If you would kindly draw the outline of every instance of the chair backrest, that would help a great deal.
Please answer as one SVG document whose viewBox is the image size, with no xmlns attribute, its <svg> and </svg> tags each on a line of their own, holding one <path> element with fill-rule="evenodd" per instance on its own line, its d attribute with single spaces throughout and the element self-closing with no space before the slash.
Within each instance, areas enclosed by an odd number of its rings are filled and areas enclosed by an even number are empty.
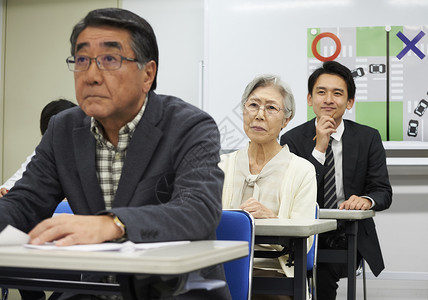
<svg viewBox="0 0 428 300">
<path fill-rule="evenodd" d="M 58 205 L 54 213 L 54 215 L 57 214 L 65 213 L 68 214 L 73 214 L 73 213 L 69 205 L 67 200 L 62 200 Z"/>
<path fill-rule="evenodd" d="M 313 269 L 314 268 L 314 264 L 316 264 L 317 243 L 317 241 L 318 236 L 314 234 L 313 242 L 311 248 L 307 254 L 307 270 L 309 271 Z M 315 215 L 315 219 L 318 219 L 319 217 L 319 206 L 317 202 L 316 204 Z"/>
<path fill-rule="evenodd" d="M 247 241 L 249 245 L 249 255 L 240 259 L 224 263 L 224 266 L 226 278 L 233 300 L 246 300 L 250 299 L 251 291 L 254 245 L 255 234 L 253 217 L 248 212 L 241 210 L 223 210 L 222 217 L 216 232 L 218 240 L 228 240 Z"/>
</svg>

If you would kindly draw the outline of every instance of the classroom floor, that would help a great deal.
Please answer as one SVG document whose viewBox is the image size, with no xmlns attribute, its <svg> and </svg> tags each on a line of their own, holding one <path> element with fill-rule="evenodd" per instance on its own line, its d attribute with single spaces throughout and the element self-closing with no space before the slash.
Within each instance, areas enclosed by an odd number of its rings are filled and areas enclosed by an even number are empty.
<svg viewBox="0 0 428 300">
<path fill-rule="evenodd" d="M 367 300 L 404 300 L 402 299 L 411 300 L 428 300 L 428 281 L 398 280 L 390 280 L 368 279 L 366 280 L 367 288 Z M 346 279 L 342 279 L 339 284 L 338 294 L 336 300 L 346 300 L 347 286 Z M 357 276 L 357 295 L 356 299 L 360 300 L 364 299 L 363 294 L 363 281 Z"/>
</svg>

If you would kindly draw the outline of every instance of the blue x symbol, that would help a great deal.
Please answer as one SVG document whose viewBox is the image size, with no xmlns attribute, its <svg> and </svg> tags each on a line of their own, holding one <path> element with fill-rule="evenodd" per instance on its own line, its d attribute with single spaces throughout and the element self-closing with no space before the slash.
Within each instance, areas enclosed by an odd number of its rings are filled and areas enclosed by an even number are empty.
<svg viewBox="0 0 428 300">
<path fill-rule="evenodd" d="M 405 36 L 402 32 L 398 32 L 397 35 L 406 45 L 406 46 L 397 56 L 397 58 L 401 60 L 401 59 L 407 52 L 411 50 L 421 59 L 422 59 L 426 56 L 416 47 L 416 43 L 426 34 L 422 31 L 420 31 L 416 37 L 411 41 Z"/>
</svg>

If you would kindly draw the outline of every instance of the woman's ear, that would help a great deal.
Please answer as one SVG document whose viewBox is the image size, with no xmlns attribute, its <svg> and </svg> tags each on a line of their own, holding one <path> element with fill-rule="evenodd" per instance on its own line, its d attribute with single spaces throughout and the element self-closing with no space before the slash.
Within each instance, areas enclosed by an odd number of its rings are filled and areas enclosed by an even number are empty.
<svg viewBox="0 0 428 300">
<path fill-rule="evenodd" d="M 282 124 L 281 129 L 284 129 L 290 121 L 291 120 L 289 116 L 288 118 L 283 119 L 283 123 Z"/>
</svg>

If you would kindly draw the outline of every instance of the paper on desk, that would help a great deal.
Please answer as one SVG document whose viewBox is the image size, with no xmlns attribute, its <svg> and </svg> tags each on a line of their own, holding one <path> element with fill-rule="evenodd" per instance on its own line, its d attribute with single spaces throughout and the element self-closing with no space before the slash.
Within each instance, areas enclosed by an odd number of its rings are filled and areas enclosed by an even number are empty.
<svg viewBox="0 0 428 300">
<path fill-rule="evenodd" d="M 30 237 L 25 233 L 10 225 L 7 225 L 0 233 L 0 246 L 5 245 L 22 245 L 25 247 L 46 250 L 62 250 L 85 251 L 114 251 L 131 252 L 137 250 L 147 250 L 157 248 L 174 246 L 191 242 L 189 241 L 156 242 L 154 243 L 134 243 L 130 241 L 122 243 L 104 243 L 98 244 L 76 245 L 63 247 L 59 247 L 52 243 L 47 243 L 43 245 L 34 245 L 28 244 Z"/>
<path fill-rule="evenodd" d="M 7 225 L 0 233 L 0 246 L 7 245 L 20 245 L 28 243 L 30 239 L 29 236 L 25 233 L 14 227 L 10 225 Z"/>
<path fill-rule="evenodd" d="M 163 247 L 169 247 L 188 243 L 191 241 L 180 241 L 166 242 L 144 243 L 134 243 L 129 241 L 122 243 L 104 243 L 98 244 L 76 245 L 59 247 L 52 243 L 47 243 L 43 245 L 24 244 L 24 247 L 36 249 L 47 250 L 51 250 L 86 251 L 109 251 L 132 252 L 138 250 L 146 250 Z"/>
</svg>

